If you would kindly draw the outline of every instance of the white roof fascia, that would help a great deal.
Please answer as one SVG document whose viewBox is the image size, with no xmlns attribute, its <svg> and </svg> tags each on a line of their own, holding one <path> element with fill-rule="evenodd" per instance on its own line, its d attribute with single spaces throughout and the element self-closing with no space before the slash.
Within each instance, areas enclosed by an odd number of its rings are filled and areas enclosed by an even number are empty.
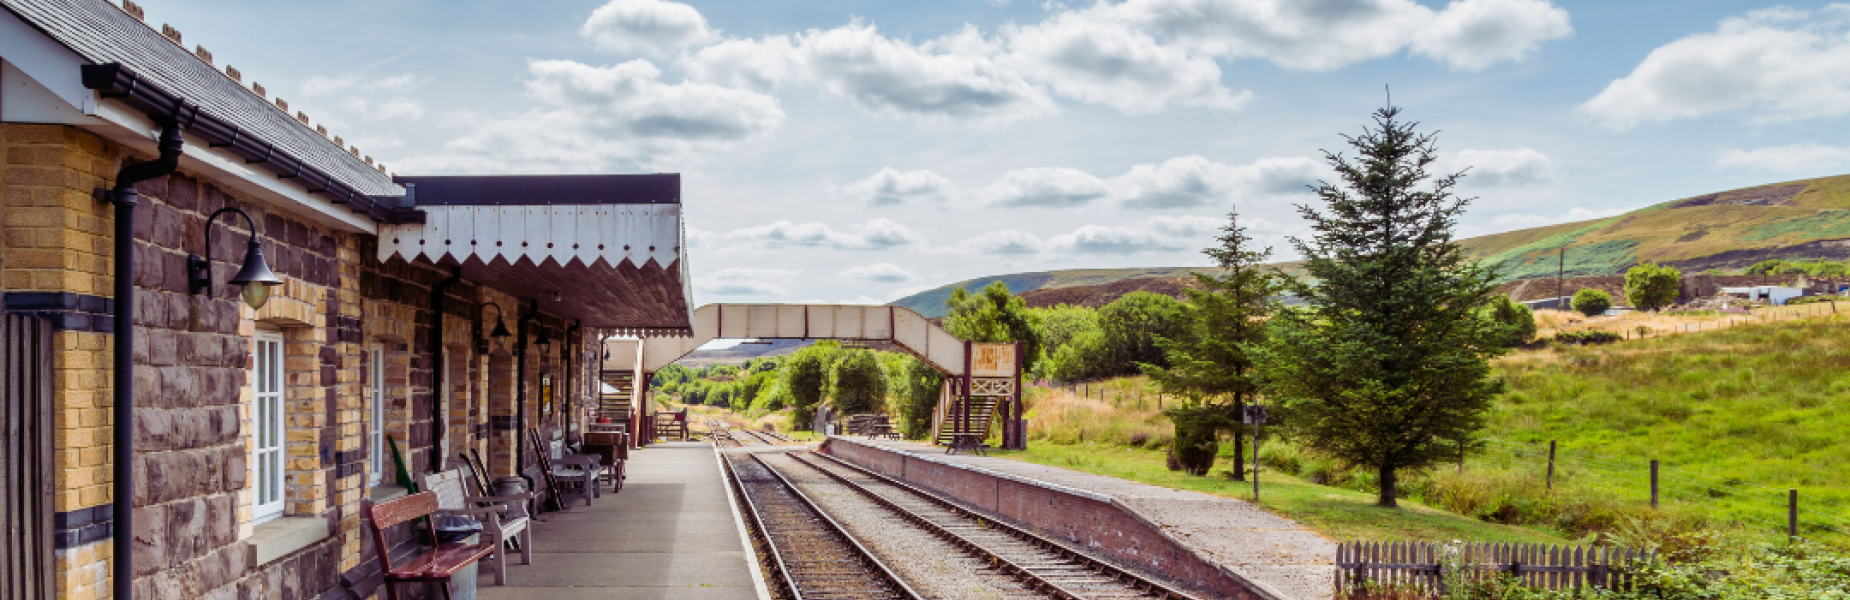
<svg viewBox="0 0 1850 600">
<path fill-rule="evenodd" d="M 596 205 L 419 206 L 428 215 L 425 224 L 384 225 L 379 228 L 378 259 L 383 262 L 397 254 L 409 262 L 422 255 L 434 263 L 447 254 L 464 263 L 472 256 L 491 264 L 497 256 L 516 264 L 522 256 L 539 265 L 550 258 L 563 266 L 576 259 L 589 266 L 601 258 L 612 267 L 627 261 L 638 268 L 653 259 L 662 268 L 674 267 L 681 254 L 680 204 L 600 204 Z"/>
<path fill-rule="evenodd" d="M 77 109 L 72 118 L 79 118 L 88 113 L 85 109 L 93 103 L 96 95 L 82 84 L 80 66 L 90 63 L 5 9 L 0 9 L 0 57 L 37 83 L 45 91 L 59 99 L 65 107 Z M 0 109 L 9 114 L 5 121 L 16 121 L 9 116 L 15 108 L 0 103 Z M 33 111 L 52 110 L 52 107 L 34 107 Z M 54 122 L 67 123 L 76 121 L 45 121 L 31 120 L 31 122 Z"/>
<path fill-rule="evenodd" d="M 281 179 L 273 173 L 247 165 L 243 159 L 207 145 L 196 138 L 187 138 L 181 161 L 182 168 L 203 174 L 220 183 L 326 226 L 353 233 L 377 235 L 380 227 L 369 218 Z M 155 144 L 158 126 L 143 114 L 116 101 L 106 99 L 94 105 L 93 115 L 101 119 L 101 124 L 84 126 L 93 132 L 145 153 L 153 154 L 158 152 Z"/>
</svg>

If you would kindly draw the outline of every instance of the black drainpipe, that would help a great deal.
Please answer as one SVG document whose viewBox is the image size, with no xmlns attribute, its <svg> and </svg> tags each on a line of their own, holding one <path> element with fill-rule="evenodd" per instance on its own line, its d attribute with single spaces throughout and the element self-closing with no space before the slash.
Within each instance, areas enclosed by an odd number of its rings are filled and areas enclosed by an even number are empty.
<svg viewBox="0 0 1850 600">
<path fill-rule="evenodd" d="M 562 388 L 569 391 L 567 397 L 560 399 L 564 410 L 564 428 L 568 442 L 572 434 L 577 432 L 573 426 L 574 422 L 574 414 L 577 409 L 573 397 L 577 396 L 580 391 L 575 386 L 577 379 L 578 357 L 573 348 L 579 343 L 576 334 L 581 329 L 581 320 L 574 320 L 573 325 L 566 330 L 562 343 L 563 347 L 562 355 L 565 360 L 565 384 Z"/>
<path fill-rule="evenodd" d="M 133 361 L 134 325 L 134 210 L 139 201 L 135 183 L 168 174 L 177 169 L 184 142 L 178 123 L 168 123 L 163 126 L 158 144 L 159 155 L 156 159 L 123 167 L 116 176 L 114 188 L 105 195 L 115 206 L 113 357 L 113 458 L 112 586 L 114 598 L 129 599 L 133 592 L 133 517 L 134 365 Z"/>
<path fill-rule="evenodd" d="M 437 410 L 447 396 L 447 366 L 444 342 L 445 302 L 448 290 L 461 280 L 461 266 L 454 266 L 449 278 L 436 282 L 432 288 L 431 306 L 434 317 L 431 332 L 431 343 L 433 362 L 432 429 L 432 459 L 428 461 L 431 473 L 440 473 L 448 458 L 442 451 L 447 425 L 447 411 Z"/>
<path fill-rule="evenodd" d="M 517 474 L 524 478 L 527 464 L 526 452 L 521 448 L 526 445 L 527 427 L 526 417 L 527 409 L 527 355 L 529 322 L 537 316 L 537 299 L 529 302 L 528 312 L 520 316 L 517 322 L 516 341 L 517 370 L 516 423 L 516 442 Z M 532 489 L 534 481 L 528 480 L 528 489 Z"/>
</svg>

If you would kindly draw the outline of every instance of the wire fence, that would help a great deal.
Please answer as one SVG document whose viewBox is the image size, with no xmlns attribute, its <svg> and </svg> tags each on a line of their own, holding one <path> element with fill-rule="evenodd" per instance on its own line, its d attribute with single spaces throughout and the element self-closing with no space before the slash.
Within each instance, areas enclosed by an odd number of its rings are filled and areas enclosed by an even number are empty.
<svg viewBox="0 0 1850 600">
<path fill-rule="evenodd" d="M 1621 458 L 1555 444 L 1551 452 L 1551 442 L 1524 442 L 1487 438 L 1460 468 L 1496 467 L 1535 477 L 1551 488 L 1575 488 L 1621 502 L 1692 511 L 1712 520 L 1741 523 L 1753 531 L 1838 537 L 1850 531 L 1850 499 L 1843 492 L 1811 486 L 1780 488 L 1726 476 L 1718 476 L 1687 465 L 1669 465 L 1647 458 Z"/>
</svg>

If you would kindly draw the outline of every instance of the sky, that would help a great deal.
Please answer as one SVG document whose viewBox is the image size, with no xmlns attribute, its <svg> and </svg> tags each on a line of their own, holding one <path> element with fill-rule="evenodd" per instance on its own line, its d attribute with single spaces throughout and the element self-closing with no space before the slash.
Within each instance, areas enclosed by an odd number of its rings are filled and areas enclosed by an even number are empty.
<svg viewBox="0 0 1850 600">
<path fill-rule="evenodd" d="M 1307 187 L 1331 176 L 1324 153 L 1346 151 L 1343 135 L 1359 135 L 1389 98 L 1425 131 L 1437 131 L 1442 171 L 1469 169 L 1458 191 L 1475 199 L 1459 230 L 1462 237 L 1593 218 L 1707 192 L 1850 171 L 1850 4 L 1604 0 L 1126 0 L 1098 3 L 1015 0 L 866 1 L 466 0 L 148 0 L 147 22 L 166 23 L 369 155 L 399 174 L 681 173 L 695 302 L 885 302 L 925 289 L 979 276 L 1058 269 L 1207 265 L 1202 252 L 1234 209 L 1250 233 L 1282 260 L 1295 258 L 1287 238 L 1307 234 L 1296 207 L 1316 202 Z"/>
</svg>

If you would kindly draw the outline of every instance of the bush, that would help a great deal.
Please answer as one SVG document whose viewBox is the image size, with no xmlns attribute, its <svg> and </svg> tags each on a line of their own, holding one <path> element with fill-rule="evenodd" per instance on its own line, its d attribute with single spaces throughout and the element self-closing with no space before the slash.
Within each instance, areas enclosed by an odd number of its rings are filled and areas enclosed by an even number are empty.
<svg viewBox="0 0 1850 600">
<path fill-rule="evenodd" d="M 1606 292 L 1595 289 L 1581 289 L 1574 294 L 1571 305 L 1573 309 L 1589 317 L 1600 315 L 1611 309 L 1613 304 L 1611 296 Z"/>
<path fill-rule="evenodd" d="M 1527 343 L 1536 335 L 1537 327 L 1533 312 L 1528 306 L 1517 302 L 1504 295 L 1497 295 L 1492 301 L 1488 310 L 1491 320 L 1506 330 L 1504 345 L 1508 347 L 1517 347 Z"/>
<path fill-rule="evenodd" d="M 1180 470 L 1199 476 L 1206 475 L 1212 468 L 1219 452 L 1219 431 L 1225 424 L 1217 411 L 1207 408 L 1179 409 L 1165 412 L 1175 424 L 1175 434 L 1171 454 Z"/>
<path fill-rule="evenodd" d="M 1580 345 L 1589 345 L 1610 343 L 1620 341 L 1624 338 L 1617 333 L 1601 330 L 1591 330 L 1579 332 L 1559 332 L 1554 337 L 1554 341 L 1559 344 Z"/>
<path fill-rule="evenodd" d="M 1681 273 L 1675 268 L 1647 262 L 1633 267 L 1627 271 L 1625 278 L 1624 291 L 1628 300 L 1636 310 L 1658 311 L 1674 302 L 1679 294 Z"/>
</svg>

